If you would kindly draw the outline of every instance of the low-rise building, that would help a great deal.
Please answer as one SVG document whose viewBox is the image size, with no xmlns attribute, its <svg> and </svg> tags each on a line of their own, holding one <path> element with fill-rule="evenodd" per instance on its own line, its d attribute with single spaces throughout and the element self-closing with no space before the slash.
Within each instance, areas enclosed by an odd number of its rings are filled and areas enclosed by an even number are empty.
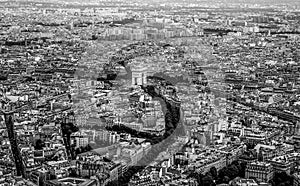
<svg viewBox="0 0 300 186">
<path fill-rule="evenodd" d="M 50 180 L 45 182 L 45 186 L 66 186 L 70 185 L 85 186 L 96 186 L 98 181 L 90 179 L 86 179 L 76 178 L 68 177 L 66 178 L 54 180 Z"/>
<path fill-rule="evenodd" d="M 294 177 L 293 182 L 293 186 L 300 186 L 300 174 L 299 173 L 295 173 L 294 175 L 293 173 L 293 179 Z"/>
<path fill-rule="evenodd" d="M 245 175 L 246 178 L 256 178 L 258 181 L 263 182 L 269 182 L 273 177 L 273 173 L 274 173 L 272 165 L 270 163 L 260 162 L 256 161 L 258 162 L 253 162 L 247 165 Z"/>
<path fill-rule="evenodd" d="M 274 172 L 287 172 L 285 173 L 290 174 L 293 163 L 291 161 L 290 162 L 286 156 L 280 156 L 276 157 L 268 161 L 270 163 L 271 163 L 274 169 Z"/>
</svg>

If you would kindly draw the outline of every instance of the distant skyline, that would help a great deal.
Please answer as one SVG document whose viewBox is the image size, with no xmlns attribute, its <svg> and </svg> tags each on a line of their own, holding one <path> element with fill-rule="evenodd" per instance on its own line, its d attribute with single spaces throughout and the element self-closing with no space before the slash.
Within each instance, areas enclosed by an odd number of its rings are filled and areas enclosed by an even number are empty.
<svg viewBox="0 0 300 186">
<path fill-rule="evenodd" d="M 149 2 L 162 3 L 170 2 L 183 3 L 189 3 L 187 2 L 194 3 L 203 3 L 210 2 L 219 3 L 230 3 L 237 4 L 235 3 L 256 4 L 269 4 L 271 5 L 275 3 L 276 4 L 300 4 L 300 0 L 131 0 L 128 1 L 134 2 L 144 2 L 151 3 Z M 85 1 L 79 0 L 8 0 L 0 0 L 0 2 L 42 2 L 55 3 L 59 2 L 74 3 L 87 3 L 106 2 L 114 2 L 127 1 L 129 0 L 84 0 Z"/>
</svg>

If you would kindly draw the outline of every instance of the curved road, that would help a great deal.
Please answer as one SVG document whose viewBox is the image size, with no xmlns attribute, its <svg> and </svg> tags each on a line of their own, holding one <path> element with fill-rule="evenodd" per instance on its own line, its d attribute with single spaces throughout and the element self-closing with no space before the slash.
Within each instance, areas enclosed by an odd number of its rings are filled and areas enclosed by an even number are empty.
<svg viewBox="0 0 300 186">
<path fill-rule="evenodd" d="M 178 127 L 179 123 L 182 127 L 182 119 L 183 114 L 182 109 L 180 106 L 180 101 L 176 101 L 173 97 L 167 97 L 156 92 L 155 91 L 155 87 L 160 85 L 149 85 L 141 88 L 153 98 L 161 98 L 160 101 L 164 100 L 167 110 L 165 116 L 165 132 L 163 136 L 154 137 L 152 134 L 149 139 L 145 139 L 150 141 L 152 145 L 151 150 L 145 155 L 142 158 L 137 164 L 136 166 L 129 167 L 128 171 L 121 177 L 120 177 L 118 181 L 112 183 L 109 185 L 128 185 L 129 182 L 132 176 L 138 172 L 141 171 L 148 165 L 155 160 L 160 153 L 166 150 L 171 144 L 175 142 L 175 136 L 181 133 L 184 128 Z M 127 73 L 127 77 L 131 77 L 131 72 L 130 68 L 125 61 L 118 61 L 117 63 L 123 66 Z M 137 137 L 139 137 L 137 131 L 132 130 L 130 131 L 134 131 L 132 134 Z M 140 138 L 145 138 L 144 134 L 143 136 Z"/>
</svg>

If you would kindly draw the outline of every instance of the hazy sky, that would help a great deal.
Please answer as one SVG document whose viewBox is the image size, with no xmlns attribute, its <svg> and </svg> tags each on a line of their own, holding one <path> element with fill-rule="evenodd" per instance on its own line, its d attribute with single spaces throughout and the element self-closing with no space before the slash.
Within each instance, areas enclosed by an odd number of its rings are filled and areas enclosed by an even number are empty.
<svg viewBox="0 0 300 186">
<path fill-rule="evenodd" d="M 255 4 L 264 3 L 262 4 L 269 3 L 283 3 L 287 4 L 292 3 L 300 3 L 300 0 L 129 0 L 132 1 L 142 1 L 149 2 L 153 1 L 158 2 L 162 2 L 166 1 L 171 2 L 200 2 L 198 3 L 205 2 L 214 2 L 231 3 L 252 3 L 250 4 L 257 3 Z M 23 1 L 44 2 L 97 2 L 102 0 L 14 0 L 17 1 Z M 121 1 L 119 0 L 109 0 L 112 1 Z M 6 0 L 0 0 L 1 1 L 8 1 Z M 125 1 L 127 0 L 122 0 Z"/>
</svg>

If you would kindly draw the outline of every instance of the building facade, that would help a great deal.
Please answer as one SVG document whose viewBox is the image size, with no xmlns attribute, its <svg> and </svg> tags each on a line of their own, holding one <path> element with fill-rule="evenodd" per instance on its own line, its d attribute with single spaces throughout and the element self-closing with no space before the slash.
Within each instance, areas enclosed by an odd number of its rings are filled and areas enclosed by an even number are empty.
<svg viewBox="0 0 300 186">
<path fill-rule="evenodd" d="M 274 173 L 272 165 L 270 163 L 260 162 L 256 161 L 258 162 L 253 162 L 247 165 L 246 170 L 245 177 L 248 178 L 255 178 L 259 181 L 262 182 L 266 182 L 266 183 L 270 181 L 273 177 L 273 173 Z"/>
</svg>

